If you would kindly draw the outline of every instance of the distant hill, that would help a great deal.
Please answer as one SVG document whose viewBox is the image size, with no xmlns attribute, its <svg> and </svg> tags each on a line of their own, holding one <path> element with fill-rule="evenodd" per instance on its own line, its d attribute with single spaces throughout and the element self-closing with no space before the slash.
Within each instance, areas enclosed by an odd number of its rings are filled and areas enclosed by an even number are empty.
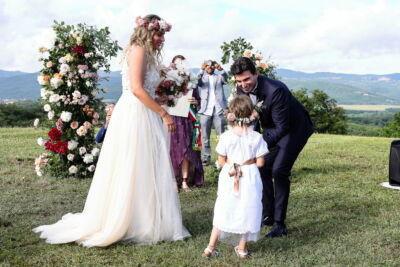
<svg viewBox="0 0 400 267">
<path fill-rule="evenodd" d="M 317 89 L 323 90 L 330 96 L 336 99 L 339 104 L 394 105 L 400 105 L 400 73 L 381 75 L 368 74 L 364 75 L 323 72 L 308 73 L 286 69 L 277 69 L 278 76 L 287 84 L 290 89 L 295 90 L 302 88 L 306 88 L 310 90 Z M 38 73 L 27 73 L 16 71 L 8 71 L 0 70 L 0 99 L 14 99 L 18 100 L 25 99 L 34 100 L 40 98 L 40 86 L 36 80 Z M 121 93 L 121 76 L 120 71 L 113 71 L 108 76 L 108 81 L 104 80 L 101 81 L 101 87 L 107 88 L 107 93 L 99 96 L 105 98 L 106 100 L 115 102 L 119 97 Z M 106 76 L 103 72 L 100 76 Z M 198 71 L 197 67 L 194 71 Z"/>
</svg>

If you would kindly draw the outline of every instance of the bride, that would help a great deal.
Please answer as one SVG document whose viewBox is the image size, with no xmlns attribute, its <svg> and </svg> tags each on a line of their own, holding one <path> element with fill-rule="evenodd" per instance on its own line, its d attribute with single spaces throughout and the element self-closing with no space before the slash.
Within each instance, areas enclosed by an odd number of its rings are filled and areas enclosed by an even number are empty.
<svg viewBox="0 0 400 267">
<path fill-rule="evenodd" d="M 90 247 L 94 246 L 103 247 L 118 241 L 125 241 L 137 244 L 151 244 L 161 241 L 171 241 L 180 240 L 190 235 L 183 225 L 173 170 L 169 154 L 169 133 L 176 129 L 171 117 L 155 100 L 155 90 L 160 80 L 159 73 L 157 69 L 160 62 L 160 54 L 164 40 L 164 33 L 170 30 L 171 26 L 155 14 L 136 18 L 136 26 L 124 54 L 122 73 L 123 92 L 114 109 L 83 211 L 75 214 L 67 213 L 56 224 L 39 226 L 33 230 L 41 233 L 40 237 L 52 244 L 75 242 Z"/>
</svg>

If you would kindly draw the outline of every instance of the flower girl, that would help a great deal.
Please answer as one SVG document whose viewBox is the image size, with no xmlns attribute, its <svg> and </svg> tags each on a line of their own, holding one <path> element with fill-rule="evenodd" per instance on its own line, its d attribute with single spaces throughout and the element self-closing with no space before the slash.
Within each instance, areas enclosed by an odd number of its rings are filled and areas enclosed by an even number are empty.
<svg viewBox="0 0 400 267">
<path fill-rule="evenodd" d="M 223 166 L 219 176 L 218 190 L 218 194 L 214 210 L 213 228 L 211 234 L 209 243 L 202 255 L 206 257 L 217 255 L 216 245 L 218 240 L 239 243 L 234 249 L 237 256 L 241 258 L 248 258 L 247 241 L 257 241 L 258 239 L 262 218 L 262 191 L 263 187 L 258 167 L 264 166 L 264 155 L 268 153 L 268 148 L 266 143 L 260 134 L 252 130 L 251 124 L 259 115 L 253 108 L 252 102 L 248 96 L 242 95 L 233 99 L 230 103 L 227 117 L 230 129 L 221 135 L 216 149 L 219 164 Z"/>
</svg>

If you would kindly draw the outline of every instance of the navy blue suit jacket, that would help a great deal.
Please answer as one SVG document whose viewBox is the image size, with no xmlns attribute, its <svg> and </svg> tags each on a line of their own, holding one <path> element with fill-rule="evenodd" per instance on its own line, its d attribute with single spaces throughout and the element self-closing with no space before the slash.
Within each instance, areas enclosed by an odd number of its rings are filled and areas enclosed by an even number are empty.
<svg viewBox="0 0 400 267">
<path fill-rule="evenodd" d="M 107 129 L 104 125 L 105 125 L 105 121 L 104 123 L 100 130 L 96 136 L 96 142 L 100 143 L 103 142 Z"/>
<path fill-rule="evenodd" d="M 263 137 L 270 148 L 276 145 L 289 152 L 295 153 L 299 153 L 304 146 L 314 130 L 308 111 L 305 108 L 291 93 L 285 84 L 277 80 L 271 79 L 263 75 L 259 75 L 257 88 L 255 90 L 257 97 L 257 102 L 263 101 L 262 110 L 260 114 L 260 120 L 263 131 Z M 245 94 L 238 86 L 237 90 L 238 94 Z M 259 129 L 261 127 L 255 127 Z"/>
</svg>

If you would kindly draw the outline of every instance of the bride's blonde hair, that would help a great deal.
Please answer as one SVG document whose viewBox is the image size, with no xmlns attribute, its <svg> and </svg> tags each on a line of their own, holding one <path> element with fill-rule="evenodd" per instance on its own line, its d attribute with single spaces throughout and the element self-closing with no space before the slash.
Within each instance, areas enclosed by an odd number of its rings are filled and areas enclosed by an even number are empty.
<svg viewBox="0 0 400 267">
<path fill-rule="evenodd" d="M 153 30 L 148 30 L 148 28 L 137 25 L 134 29 L 133 33 L 131 34 L 129 43 L 124 50 L 122 60 L 123 61 L 129 52 L 133 45 L 137 45 L 144 48 L 147 58 L 148 63 L 155 66 L 161 64 L 162 58 L 161 52 L 162 48 L 155 50 L 153 47 L 152 39 L 153 41 L 153 35 L 158 32 Z M 158 15 L 150 14 L 143 17 L 143 20 L 149 22 L 147 23 L 152 23 L 156 21 L 156 20 L 160 21 L 161 19 Z"/>
</svg>

